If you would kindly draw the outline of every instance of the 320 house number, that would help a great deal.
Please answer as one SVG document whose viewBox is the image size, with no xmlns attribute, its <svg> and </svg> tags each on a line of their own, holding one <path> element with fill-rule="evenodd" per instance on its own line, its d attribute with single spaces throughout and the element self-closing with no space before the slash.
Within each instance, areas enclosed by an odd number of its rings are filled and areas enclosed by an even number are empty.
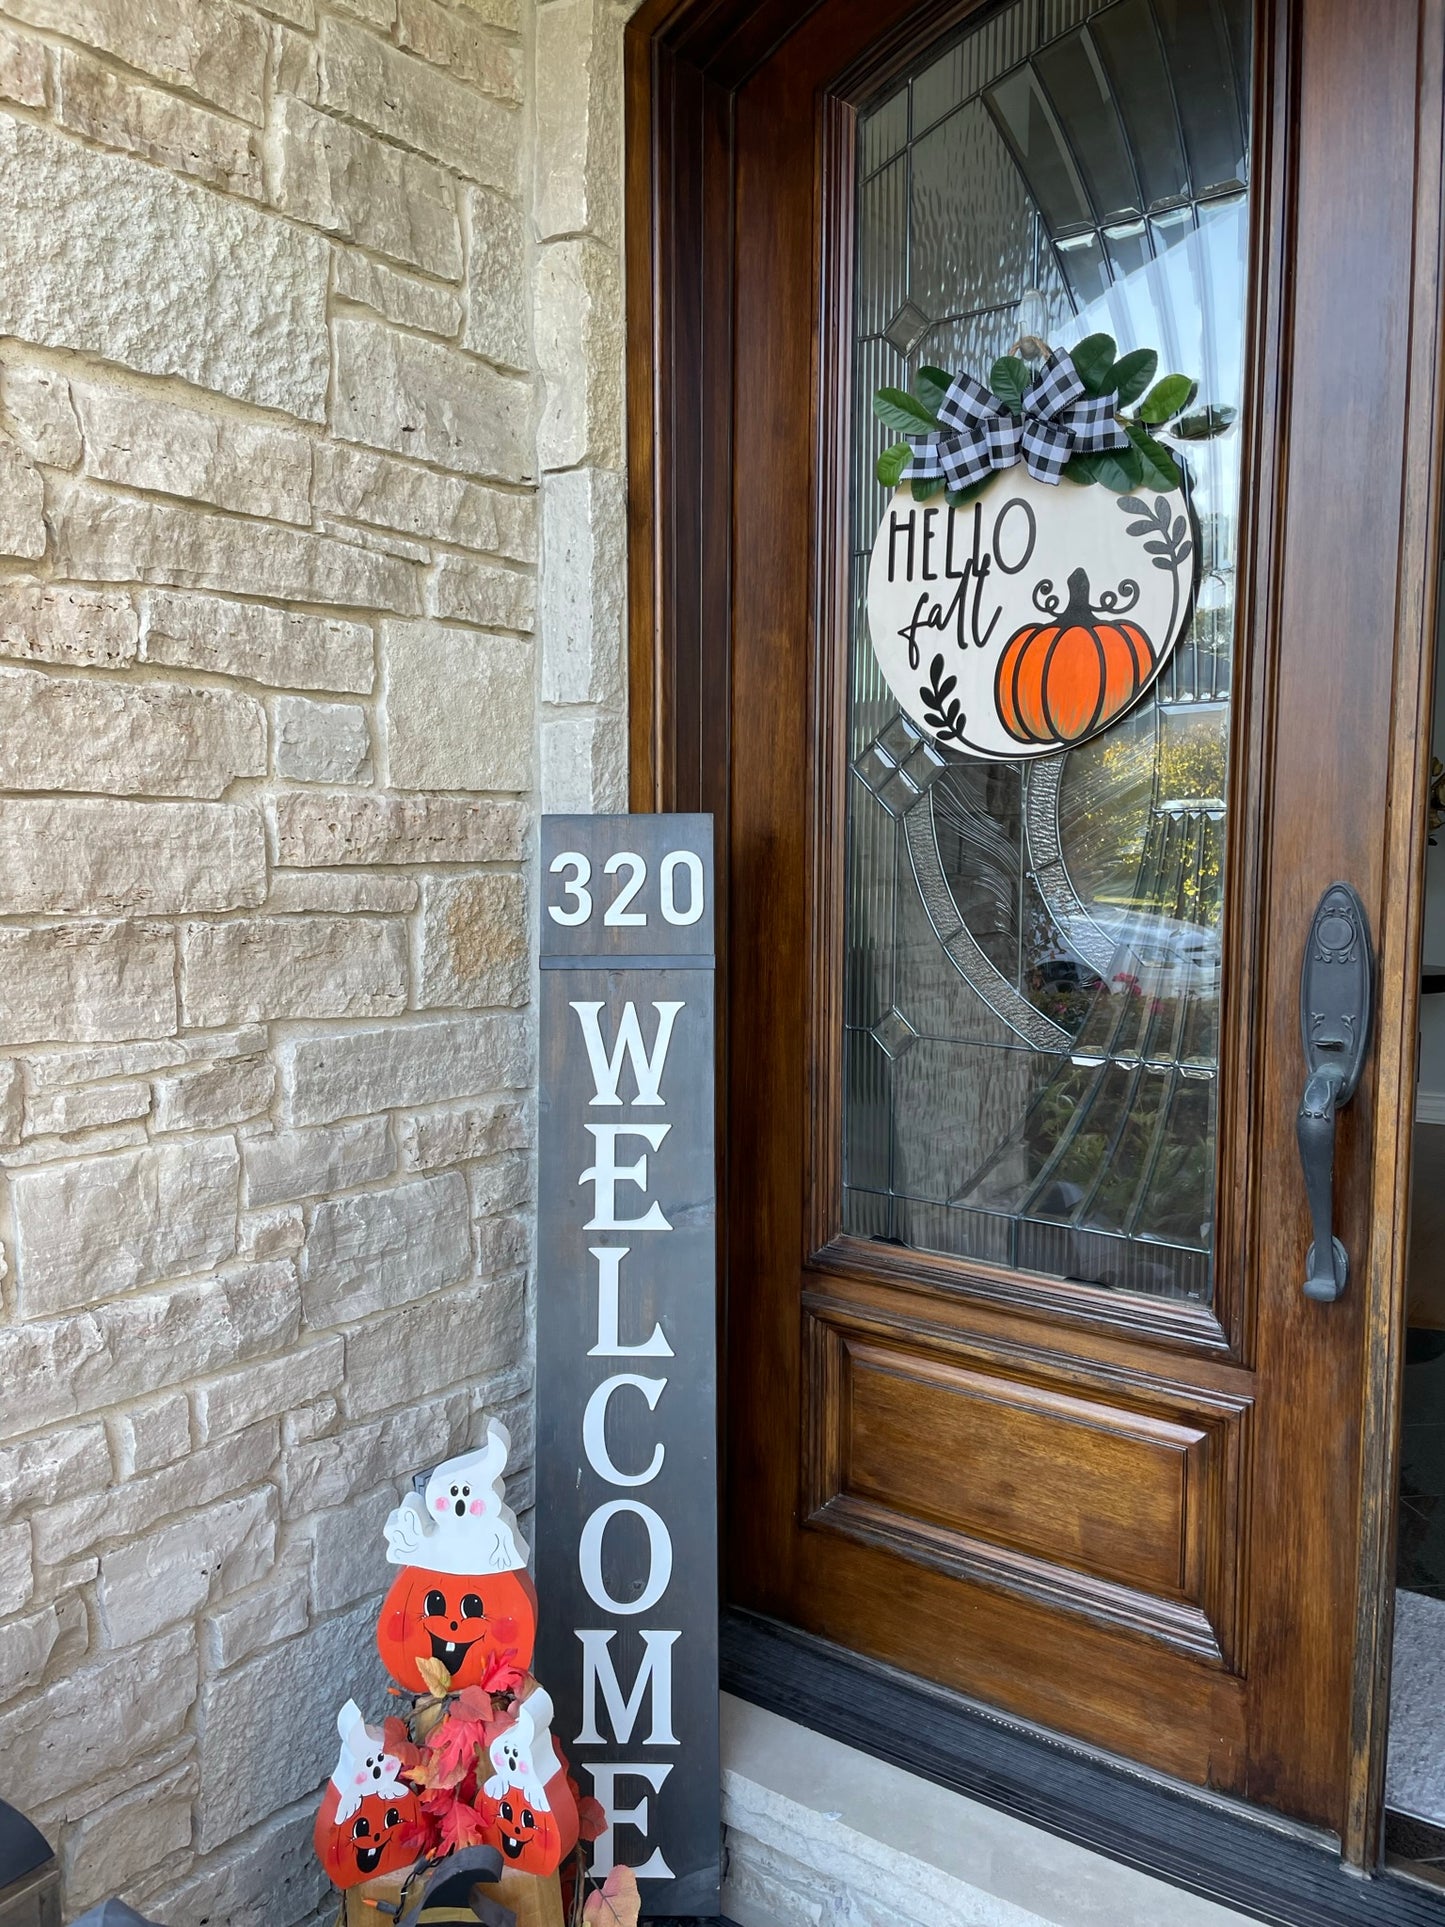
<svg viewBox="0 0 1445 1927">
<path fill-rule="evenodd" d="M 691 850 L 675 850 L 662 857 L 657 878 L 657 906 L 664 922 L 674 926 L 690 926 L 700 920 L 704 910 L 704 872 L 700 857 Z M 602 922 L 607 927 L 645 926 L 650 919 L 644 895 L 648 881 L 647 863 L 636 852 L 617 851 L 602 866 L 603 877 L 612 879 L 611 898 L 603 911 Z M 548 868 L 562 879 L 563 904 L 548 904 L 548 915 L 560 926 L 575 927 L 587 923 L 594 913 L 594 886 L 591 860 L 579 851 L 558 852 Z"/>
</svg>

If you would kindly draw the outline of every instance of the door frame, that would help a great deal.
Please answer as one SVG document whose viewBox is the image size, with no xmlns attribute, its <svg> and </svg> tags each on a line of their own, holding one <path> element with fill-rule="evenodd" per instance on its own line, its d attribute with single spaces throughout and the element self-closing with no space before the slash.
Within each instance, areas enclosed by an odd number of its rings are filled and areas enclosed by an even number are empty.
<svg viewBox="0 0 1445 1927">
<path fill-rule="evenodd" d="M 730 727 L 731 265 L 734 95 L 757 65 L 821 0 L 645 0 L 624 34 L 631 808 L 717 811 L 718 957 L 727 959 L 729 824 L 706 772 L 727 766 Z M 1368 1870 L 1379 1861 L 1387 1719 L 1415 1047 L 1441 499 L 1442 208 L 1445 197 L 1445 0 L 1420 0 L 1414 274 L 1409 307 L 1409 432 L 1401 453 L 1403 491 L 1390 790 L 1400 829 L 1390 837 L 1378 941 L 1380 970 L 1376 1025 L 1380 1092 L 1397 1091 L 1394 1109 L 1382 1104 L 1368 1191 L 1377 1199 L 1358 1287 L 1366 1293 L 1364 1437 L 1344 1862 Z M 884 1670 L 782 1628 L 773 1630 L 797 1676 L 789 1696 L 798 1717 L 846 1740 L 828 1679 L 839 1664 L 875 1680 Z M 1263 8 L 1258 86 L 1274 70 L 1273 114 L 1292 114 L 1300 11 L 1351 5 L 1351 0 L 1284 0 Z M 1416 1911 L 1417 1889 L 1389 1879 L 1373 1884 L 1373 1911 L 1339 1919 L 1445 1920 L 1445 1896 L 1424 1915 Z M 962 20 L 981 0 L 920 0 L 898 45 Z M 1205 1892 L 1236 1892 L 1239 1844 L 1223 1840 Z M 720 1263 L 727 1279 L 727 1115 L 719 1110 Z M 1275 313 L 1295 297 L 1285 248 L 1274 245 L 1262 257 L 1280 281 Z M 821 313 L 831 313 L 840 294 L 824 249 L 814 263 Z M 932 1745 L 915 1768 L 956 1785 L 959 1763 Z M 1267 519 L 1281 516 L 1284 463 L 1260 478 Z M 1082 1837 L 1108 1850 L 1103 1794 Z M 1287 182 L 1260 179 L 1261 209 L 1281 208 Z M 848 116 L 823 116 L 819 141 L 849 138 Z M 1274 369 L 1266 356 L 1259 408 L 1275 408 Z M 1218 1804 L 1170 1790 L 1198 1804 L 1202 1842 Z M 1261 1838 L 1286 1839 L 1277 1821 L 1244 1820 Z M 1377 1911 L 1396 1887 L 1409 1897 L 1404 1913 Z M 727 1063 L 727 997 L 719 998 L 719 1047 Z M 754 1698 L 753 1682 L 731 1665 L 728 1686 Z M 1004 1804 L 1029 1812 L 1025 1777 Z M 815 648 L 833 627 L 815 617 Z M 980 1712 L 985 1732 L 1009 1724 Z M 739 1614 L 725 1648 L 738 1651 Z M 898 1675 L 889 1690 L 914 1693 Z"/>
</svg>

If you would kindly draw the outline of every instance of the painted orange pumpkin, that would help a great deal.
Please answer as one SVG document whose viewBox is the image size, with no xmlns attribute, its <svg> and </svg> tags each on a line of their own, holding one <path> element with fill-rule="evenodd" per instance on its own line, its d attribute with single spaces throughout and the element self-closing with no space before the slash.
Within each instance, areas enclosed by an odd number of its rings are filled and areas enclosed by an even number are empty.
<svg viewBox="0 0 1445 1927">
<path fill-rule="evenodd" d="M 1000 655 L 995 681 L 995 700 L 1000 721 L 1014 740 L 1027 745 L 1078 742 L 1107 725 L 1135 701 L 1156 668 L 1154 645 L 1137 624 L 1093 610 L 1087 573 L 1078 568 L 1068 578 L 1069 599 L 1061 616 L 1024 627 L 1013 635 Z"/>
<path fill-rule="evenodd" d="M 506 1864 L 524 1872 L 545 1876 L 555 1872 L 575 1848 L 579 1834 L 579 1812 L 566 1764 L 551 1736 L 552 1701 L 544 1689 L 536 1685 L 526 1699 L 516 1702 L 487 1745 L 492 1771 L 482 1790 L 489 1819 L 488 1841 L 502 1850 Z"/>
<path fill-rule="evenodd" d="M 420 1566 L 403 1566 L 383 1602 L 377 1628 L 377 1646 L 384 1667 L 397 1684 L 410 1693 L 426 1690 L 416 1660 L 435 1659 L 448 1669 L 453 1689 L 489 1684 L 493 1667 L 506 1660 L 522 1675 L 530 1669 L 536 1635 L 537 1597 L 526 1569 L 471 1576 L 452 1574 Z"/>
<path fill-rule="evenodd" d="M 337 1728 L 341 1743 L 338 1761 L 325 1790 L 312 1835 L 316 1853 L 335 1886 L 343 1888 L 410 1865 L 415 1856 L 411 1840 L 422 1819 L 417 1795 L 400 1777 L 400 1758 L 386 1751 L 381 1730 L 366 1726 L 356 1702 L 349 1700 L 338 1715 Z"/>
</svg>

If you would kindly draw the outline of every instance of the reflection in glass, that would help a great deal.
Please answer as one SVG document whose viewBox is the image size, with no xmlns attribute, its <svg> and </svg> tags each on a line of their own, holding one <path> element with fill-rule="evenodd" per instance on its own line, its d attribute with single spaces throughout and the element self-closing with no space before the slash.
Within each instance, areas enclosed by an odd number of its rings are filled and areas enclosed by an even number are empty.
<svg viewBox="0 0 1445 1927">
<path fill-rule="evenodd" d="M 860 117 L 853 470 L 854 602 L 849 730 L 843 1168 L 845 1226 L 852 1234 L 1137 1292 L 1207 1301 L 1211 1297 L 1225 809 L 1238 505 L 1238 431 L 1189 450 L 1201 569 L 1194 619 L 1152 693 L 1098 740 L 1028 765 L 974 762 L 930 745 L 898 710 L 871 657 L 864 608 L 867 553 L 885 501 L 872 467 L 886 439 L 869 406 L 878 385 L 906 385 L 921 362 L 982 373 L 1025 334 L 1064 346 L 1100 329 L 1198 378 L 1203 399 L 1239 407 L 1243 380 L 1250 18 L 1246 0 L 1013 0 L 920 61 L 917 73 Z"/>
</svg>

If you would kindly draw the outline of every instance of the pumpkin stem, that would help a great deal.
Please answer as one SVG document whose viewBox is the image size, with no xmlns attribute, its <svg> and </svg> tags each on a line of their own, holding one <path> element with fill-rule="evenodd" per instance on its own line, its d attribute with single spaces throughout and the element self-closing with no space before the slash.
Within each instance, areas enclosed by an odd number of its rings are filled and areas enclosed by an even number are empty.
<svg viewBox="0 0 1445 1927">
<path fill-rule="evenodd" d="M 1077 624 L 1087 626 L 1092 620 L 1093 612 L 1090 600 L 1090 584 L 1086 571 L 1081 568 L 1073 570 L 1067 579 L 1069 600 L 1061 620 L 1062 625 Z"/>
</svg>

